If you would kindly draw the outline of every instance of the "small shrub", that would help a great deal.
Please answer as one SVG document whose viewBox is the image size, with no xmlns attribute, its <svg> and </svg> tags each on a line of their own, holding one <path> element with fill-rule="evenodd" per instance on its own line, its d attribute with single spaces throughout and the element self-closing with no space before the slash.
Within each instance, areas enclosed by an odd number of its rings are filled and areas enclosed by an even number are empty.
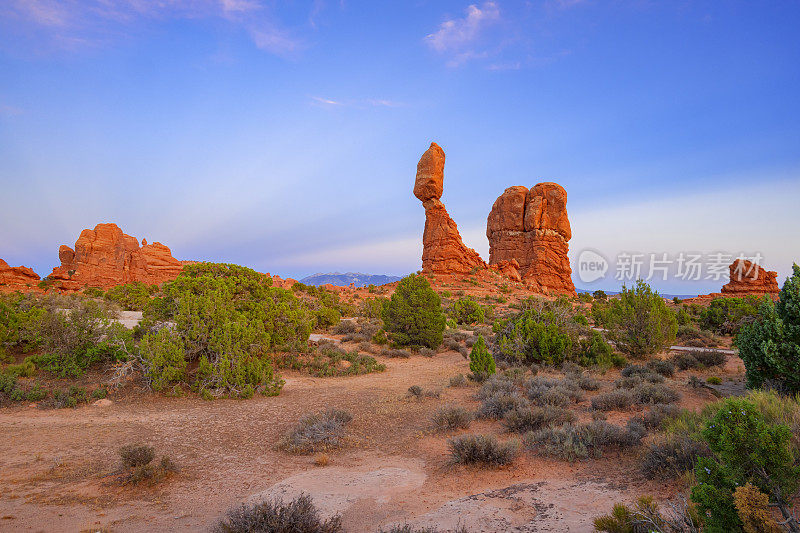
<svg viewBox="0 0 800 533">
<path fill-rule="evenodd" d="M 382 316 L 385 324 L 386 331 L 391 333 L 393 339 L 397 344 L 406 346 L 410 345 L 423 346 L 434 349 L 442 343 L 445 326 L 445 316 L 442 310 L 440 297 L 431 287 L 426 277 L 412 274 L 401 280 L 391 298 L 383 308 Z"/>
<path fill-rule="evenodd" d="M 423 390 L 421 386 L 417 385 L 413 385 L 408 388 L 408 394 L 410 395 L 418 398 L 422 396 L 423 392 Z"/>
<path fill-rule="evenodd" d="M 155 457 L 155 452 L 153 446 L 143 445 L 128 445 L 120 449 L 119 453 L 123 464 L 127 468 L 134 468 L 147 465 L 152 462 Z"/>
<path fill-rule="evenodd" d="M 470 464 L 496 467 L 511 463 L 517 456 L 520 446 L 519 440 L 513 439 L 501 444 L 493 435 L 462 435 L 449 440 L 448 444 L 451 454 L 451 462 L 455 464 Z"/>
<path fill-rule="evenodd" d="M 601 420 L 596 420 L 584 425 L 575 425 L 568 423 L 559 427 L 554 426 L 527 433 L 524 438 L 525 444 L 529 449 L 571 461 L 592 456 L 599 456 L 605 447 L 628 447 L 638 445 L 645 433 L 644 427 L 634 424 L 627 426 L 616 426 Z"/>
<path fill-rule="evenodd" d="M 561 425 L 575 421 L 575 414 L 568 410 L 559 407 L 547 406 L 545 407 L 531 407 L 513 410 L 506 412 L 503 419 L 503 423 L 507 430 L 512 432 L 523 433 L 530 431 L 537 430 L 543 427 L 554 425 Z"/>
<path fill-rule="evenodd" d="M 633 394 L 637 403 L 644 404 L 668 404 L 676 402 L 681 397 L 678 393 L 672 389 L 662 384 L 656 384 L 644 383 L 633 389 Z"/>
<path fill-rule="evenodd" d="M 693 357 L 702 365 L 705 367 L 723 366 L 726 360 L 726 354 L 716 350 L 700 350 L 692 353 Z"/>
<path fill-rule="evenodd" d="M 472 414 L 468 412 L 465 408 L 458 406 L 443 406 L 436 411 L 432 417 L 432 421 L 435 428 L 439 431 L 446 431 L 458 429 L 465 429 L 469 427 L 472 421 Z"/>
<path fill-rule="evenodd" d="M 623 287 L 620 296 L 610 301 L 594 317 L 610 330 L 610 334 L 620 351 L 638 357 L 655 353 L 674 341 L 677 331 L 677 320 L 673 311 L 669 309 L 661 296 L 642 280 L 638 280 L 634 288 Z"/>
<path fill-rule="evenodd" d="M 647 445 L 646 450 L 642 458 L 641 469 L 644 476 L 649 479 L 669 479 L 676 478 L 694 469 L 699 457 L 710 455 L 710 450 L 706 444 L 682 435 L 666 434 L 657 437 Z"/>
<path fill-rule="evenodd" d="M 648 361 L 647 366 L 648 369 L 657 374 L 661 375 L 665 377 L 673 377 L 675 370 L 675 366 L 672 362 L 664 360 L 659 360 L 655 359 L 655 360 Z"/>
<path fill-rule="evenodd" d="M 722 382 L 721 378 L 720 378 L 716 376 L 711 376 L 706 380 L 708 384 L 713 385 L 720 385 Z"/>
<path fill-rule="evenodd" d="M 474 376 L 480 381 L 484 380 L 496 372 L 496 365 L 491 353 L 489 353 L 482 335 L 480 335 L 475 343 L 469 356 L 470 360 L 470 369 Z"/>
<path fill-rule="evenodd" d="M 411 353 L 409 351 L 402 349 L 385 349 L 381 351 L 381 355 L 385 357 L 396 358 L 402 358 L 406 359 L 411 357 Z"/>
<path fill-rule="evenodd" d="M 465 297 L 452 302 L 449 311 L 449 316 L 459 324 L 467 324 L 482 323 L 485 318 L 485 311 L 483 307 L 471 297 Z"/>
<path fill-rule="evenodd" d="M 449 387 L 462 387 L 467 385 L 467 381 L 466 377 L 462 374 L 458 374 L 450 378 L 449 383 Z"/>
<path fill-rule="evenodd" d="M 427 348 L 424 347 L 419 350 L 419 354 L 425 357 L 429 358 L 434 356 L 436 352 L 434 350 Z"/>
<path fill-rule="evenodd" d="M 593 409 L 604 411 L 619 410 L 627 409 L 633 404 L 635 397 L 631 391 L 622 389 L 618 389 L 596 395 L 591 401 L 591 405 Z"/>
<path fill-rule="evenodd" d="M 660 429 L 666 419 L 675 417 L 679 415 L 681 411 L 679 407 L 669 404 L 655 404 L 645 413 L 631 419 L 636 421 L 648 429 Z"/>
<path fill-rule="evenodd" d="M 600 383 L 595 377 L 584 375 L 579 378 L 578 383 L 579 387 L 583 390 L 588 391 L 597 391 L 600 387 Z"/>
<path fill-rule="evenodd" d="M 529 405 L 528 401 L 524 398 L 516 391 L 510 393 L 504 392 L 499 392 L 484 399 L 478 411 L 478 417 L 495 419 L 499 420 L 503 418 L 508 411 L 525 408 Z"/>
<path fill-rule="evenodd" d="M 214 529 L 215 533 L 254 533 L 259 532 L 282 533 L 340 533 L 344 531 L 341 522 L 341 518 L 337 515 L 323 521 L 310 496 L 306 494 L 302 494 L 288 503 L 284 503 L 280 498 L 250 505 L 246 505 L 230 510 Z"/>
<path fill-rule="evenodd" d="M 279 444 L 279 448 L 290 453 L 306 454 L 334 449 L 341 446 L 344 438 L 346 425 L 352 420 L 352 415 L 346 411 L 330 408 L 315 414 L 307 415 L 300 419 L 296 427 L 285 436 Z"/>
<path fill-rule="evenodd" d="M 781 533 L 784 531 L 775 520 L 769 507 L 769 496 L 761 491 L 750 483 L 748 483 L 743 486 L 737 487 L 734 492 L 734 503 L 738 516 L 742 522 L 745 533 Z"/>
</svg>

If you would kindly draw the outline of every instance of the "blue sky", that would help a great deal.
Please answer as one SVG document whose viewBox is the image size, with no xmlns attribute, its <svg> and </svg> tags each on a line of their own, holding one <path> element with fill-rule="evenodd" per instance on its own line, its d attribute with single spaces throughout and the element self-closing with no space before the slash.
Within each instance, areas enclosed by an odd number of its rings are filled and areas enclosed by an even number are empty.
<svg viewBox="0 0 800 533">
<path fill-rule="evenodd" d="M 447 151 L 444 201 L 468 244 L 489 258 L 484 225 L 494 199 L 508 186 L 556 180 L 567 189 L 573 232 L 571 255 L 592 247 L 611 259 L 619 253 L 760 252 L 782 281 L 800 255 L 800 31 L 800 3 L 549 0 L 534 2 L 411 1 L 407 2 L 208 0 L 11 0 L 0 6 L 0 254 L 11 265 L 26 264 L 45 276 L 56 263 L 59 244 L 73 244 L 82 228 L 112 220 L 133 236 L 167 244 L 178 258 L 226 261 L 292 277 L 333 270 L 402 274 L 419 269 L 424 212 L 411 193 L 416 162 L 433 139 Z M 719 289 L 721 282 L 711 279 L 692 283 L 671 279 L 653 284 L 667 292 L 693 293 Z M 612 279 L 578 286 L 616 288 L 620 283 Z"/>
</svg>

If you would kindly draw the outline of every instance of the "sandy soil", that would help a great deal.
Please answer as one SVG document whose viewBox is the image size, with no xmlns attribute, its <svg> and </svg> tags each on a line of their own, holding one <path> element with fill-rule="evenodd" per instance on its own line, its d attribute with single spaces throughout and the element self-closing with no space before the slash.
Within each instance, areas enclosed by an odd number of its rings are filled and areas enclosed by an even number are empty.
<svg viewBox="0 0 800 533">
<path fill-rule="evenodd" d="M 474 387 L 446 388 L 450 376 L 468 371 L 466 360 L 453 351 L 430 358 L 416 356 L 406 360 L 385 359 L 386 373 L 340 378 L 314 378 L 299 374 L 284 374 L 286 385 L 280 397 L 206 401 L 193 397 L 173 398 L 137 392 L 115 397 L 110 407 L 86 406 L 76 409 L 40 410 L 31 406 L 1 409 L 0 531 L 74 531 L 106 529 L 112 531 L 207 531 L 228 508 L 259 498 L 310 493 L 324 514 L 341 513 L 347 531 L 370 532 L 395 523 L 435 525 L 445 531 L 463 524 L 471 531 L 590 531 L 592 518 L 609 510 L 615 501 L 631 501 L 644 492 L 668 498 L 676 489 L 644 480 L 639 474 L 635 454 L 611 453 L 599 460 L 571 463 L 524 454 L 509 468 L 488 470 L 449 466 L 447 460 L 447 437 L 431 431 L 429 416 L 435 408 L 453 401 L 475 408 Z M 354 414 L 348 446 L 331 454 L 326 467 L 314 466 L 314 457 L 289 455 L 275 449 L 276 442 L 304 414 L 331 406 L 347 409 Z M 153 445 L 158 453 L 170 456 L 181 468 L 180 472 L 154 486 L 135 487 L 118 482 L 118 448 L 136 441 Z M 695 409 L 714 399 L 709 390 L 687 388 L 685 376 L 672 383 L 682 394 L 682 405 Z M 406 393 L 410 384 L 441 391 L 441 398 L 410 399 Z M 468 432 L 504 434 L 497 422 L 476 421 Z M 582 418 L 588 418 L 588 401 L 578 406 Z M 629 414 L 609 416 L 609 422 L 623 421 Z M 733 362 L 726 371 L 736 373 L 740 369 Z"/>
</svg>

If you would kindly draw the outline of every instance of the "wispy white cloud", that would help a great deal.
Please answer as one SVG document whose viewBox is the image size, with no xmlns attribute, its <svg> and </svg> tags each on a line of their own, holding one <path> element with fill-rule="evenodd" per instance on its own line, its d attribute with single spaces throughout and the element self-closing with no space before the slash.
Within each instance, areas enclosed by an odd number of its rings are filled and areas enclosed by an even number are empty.
<svg viewBox="0 0 800 533">
<path fill-rule="evenodd" d="M 247 33 L 257 47 L 270 53 L 281 56 L 290 56 L 305 47 L 304 41 L 282 26 L 269 5 L 261 0 L 10 0 L 8 4 L 0 7 L 0 17 L 29 25 L 39 35 L 45 34 L 57 48 L 70 50 L 109 44 L 132 34 L 132 28 L 138 24 L 145 24 L 171 19 L 221 19 Z"/>
<path fill-rule="evenodd" d="M 392 108 L 401 107 L 405 105 L 404 103 L 387 99 L 368 98 L 360 99 L 337 100 L 331 98 L 315 96 L 310 97 L 312 104 L 324 107 L 351 107 L 355 108 L 376 107 L 383 107 Z"/>
<path fill-rule="evenodd" d="M 315 96 L 311 97 L 312 102 L 319 105 L 328 106 L 341 106 L 346 105 L 342 102 L 327 98 Z"/>
<path fill-rule="evenodd" d="M 500 12 L 496 3 L 492 1 L 484 2 L 480 7 L 474 4 L 467 7 L 465 16 L 461 18 L 448 19 L 442 23 L 437 31 L 426 36 L 425 40 L 429 46 L 440 53 L 456 51 L 464 53 L 466 48 L 472 45 L 486 27 L 500 20 Z"/>
</svg>

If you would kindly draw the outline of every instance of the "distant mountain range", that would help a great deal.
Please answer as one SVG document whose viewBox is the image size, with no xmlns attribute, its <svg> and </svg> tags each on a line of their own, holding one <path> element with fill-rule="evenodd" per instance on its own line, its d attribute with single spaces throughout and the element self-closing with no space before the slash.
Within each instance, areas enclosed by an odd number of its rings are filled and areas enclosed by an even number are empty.
<svg viewBox="0 0 800 533">
<path fill-rule="evenodd" d="M 685 299 L 694 298 L 698 296 L 698 294 L 682 294 L 678 295 L 674 294 L 659 293 L 660 296 L 664 298 L 671 299 L 677 297 L 680 299 Z M 581 293 L 587 293 L 591 294 L 596 291 L 586 289 L 576 288 L 576 292 Z M 604 291 L 608 296 L 620 294 L 620 291 Z"/>
<path fill-rule="evenodd" d="M 304 284 L 318 286 L 326 284 L 330 284 L 336 286 L 348 286 L 352 284 L 357 287 L 369 286 L 370 284 L 381 285 L 398 281 L 402 278 L 396 276 L 369 274 L 349 272 L 345 273 L 333 272 L 335 273 L 318 273 L 305 277 L 299 281 Z"/>
</svg>

